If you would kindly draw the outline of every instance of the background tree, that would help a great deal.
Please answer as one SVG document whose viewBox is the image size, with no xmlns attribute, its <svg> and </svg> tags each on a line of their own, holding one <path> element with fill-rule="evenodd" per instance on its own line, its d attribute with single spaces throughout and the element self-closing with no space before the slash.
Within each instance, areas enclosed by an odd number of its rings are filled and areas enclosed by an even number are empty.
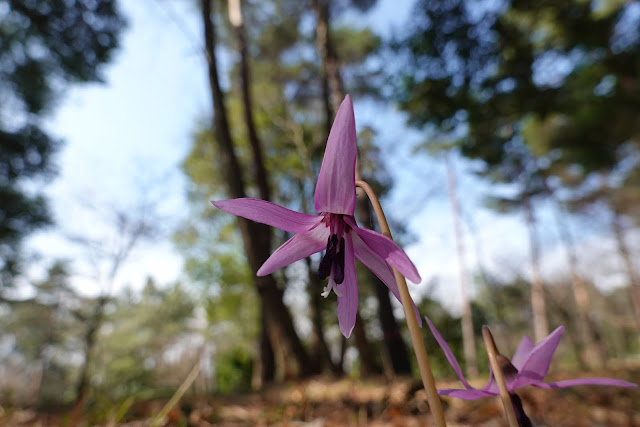
<svg viewBox="0 0 640 427">
<path fill-rule="evenodd" d="M 524 187 L 544 177 L 566 189 L 565 177 L 578 173 L 586 184 L 588 176 L 618 167 L 623 151 L 638 144 L 638 101 L 640 97 L 637 60 L 640 49 L 640 37 L 637 32 L 638 18 L 633 12 L 638 2 L 604 2 L 596 4 L 568 0 L 559 2 L 543 2 L 534 6 L 522 1 L 503 2 L 419 1 L 411 23 L 413 30 L 397 44 L 406 56 L 397 98 L 402 108 L 409 113 L 409 123 L 421 127 L 430 126 L 442 137 L 459 142 L 464 156 L 483 160 L 486 166 L 483 173 L 495 177 L 499 171 L 519 162 L 521 180 L 503 172 L 503 182 L 517 182 L 524 198 L 516 198 L 528 212 L 529 225 L 532 217 L 530 197 L 542 193 L 543 185 L 528 189 Z M 577 304 L 584 300 L 576 293 Z"/>
<path fill-rule="evenodd" d="M 51 265 L 45 278 L 34 283 L 34 298 L 11 302 L 11 310 L 0 318 L 4 338 L 13 337 L 13 345 L 9 355 L 18 359 L 21 366 L 18 370 L 23 375 L 22 390 L 17 389 L 16 398 L 19 403 L 47 407 L 69 403 L 73 398 L 73 380 L 74 368 L 69 362 L 69 357 L 79 350 L 76 339 L 83 327 L 75 316 L 75 312 L 88 301 L 78 295 L 69 282 L 69 271 L 66 263 L 59 261 Z M 10 362 L 8 356 L 3 362 L 9 366 Z"/>
<path fill-rule="evenodd" d="M 0 197 L 3 201 L 0 211 L 0 287 L 7 288 L 20 271 L 21 243 L 32 232 L 52 222 L 45 198 L 36 190 L 40 185 L 29 185 L 50 178 L 55 171 L 50 159 L 61 144 L 42 127 L 42 120 L 55 106 L 56 102 L 70 83 L 101 81 L 104 65 L 113 58 L 125 21 L 119 14 L 116 0 L 79 1 L 70 3 L 40 1 L 0 0 Z"/>
</svg>

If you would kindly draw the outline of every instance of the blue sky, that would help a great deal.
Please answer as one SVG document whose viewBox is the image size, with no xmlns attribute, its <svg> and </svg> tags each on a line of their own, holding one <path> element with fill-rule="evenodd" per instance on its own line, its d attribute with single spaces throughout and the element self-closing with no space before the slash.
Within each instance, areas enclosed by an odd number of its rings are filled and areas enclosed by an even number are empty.
<svg viewBox="0 0 640 427">
<path fill-rule="evenodd" d="M 140 288 L 149 274 L 163 284 L 180 277 L 182 262 L 169 240 L 171 230 L 187 212 L 184 197 L 184 180 L 178 167 L 191 145 L 191 134 L 198 119 L 211 114 L 205 67 L 200 50 L 200 26 L 191 1 L 183 0 L 121 1 L 121 7 L 130 22 L 122 40 L 122 48 L 106 70 L 106 84 L 73 86 L 48 122 L 49 129 L 67 142 L 58 157 L 60 175 L 47 189 L 60 229 L 38 234 L 30 242 L 48 258 L 63 256 L 73 260 L 76 285 L 85 292 L 94 293 L 101 289 L 88 275 L 87 251 L 69 244 L 63 234 L 82 234 L 107 243 L 114 238 L 113 228 L 106 225 L 105 218 L 110 206 L 133 211 L 143 200 L 157 202 L 164 232 L 157 241 L 141 245 L 116 279 L 117 289 L 126 283 Z M 424 290 L 431 278 L 439 278 L 440 284 L 437 293 L 447 306 L 456 306 L 458 292 L 457 269 L 446 190 L 445 172 L 442 162 L 411 153 L 412 146 L 423 138 L 419 133 L 405 128 L 403 118 L 392 110 L 355 103 L 357 126 L 380 124 L 382 115 L 384 127 L 379 127 L 381 145 L 389 151 L 385 158 L 398 186 L 387 200 L 385 208 L 390 216 L 407 221 L 418 240 L 406 249 L 418 266 L 424 280 L 422 287 L 412 286 L 412 292 Z M 465 172 L 460 178 L 463 209 L 473 216 L 483 247 L 482 259 L 495 272 L 526 271 L 527 254 L 523 226 L 517 217 L 500 218 L 478 207 L 487 187 Z M 411 11 L 390 0 L 384 0 L 362 24 L 370 24 L 378 31 L 386 32 L 399 27 Z M 562 270 L 561 253 L 554 249 L 554 230 L 543 228 L 542 233 L 550 252 L 546 260 L 549 274 Z M 468 265 L 475 266 L 474 243 L 467 233 Z M 593 253 L 592 244 L 584 238 L 585 253 Z M 458 170 L 464 172 L 469 164 L 458 163 Z"/>
</svg>

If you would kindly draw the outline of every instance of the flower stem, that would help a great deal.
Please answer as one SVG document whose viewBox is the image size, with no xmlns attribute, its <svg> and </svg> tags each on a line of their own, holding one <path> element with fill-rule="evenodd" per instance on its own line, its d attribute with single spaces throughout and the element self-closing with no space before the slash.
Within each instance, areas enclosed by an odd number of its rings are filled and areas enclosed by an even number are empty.
<svg viewBox="0 0 640 427">
<path fill-rule="evenodd" d="M 498 357 L 500 354 L 497 349 L 495 342 L 488 326 L 484 325 L 482 328 L 484 342 L 488 355 L 493 374 L 499 389 L 500 395 L 505 411 L 506 417 L 510 427 L 517 427 L 519 426 L 512 403 L 511 398 L 507 389 L 502 368 L 498 362 Z"/>
<path fill-rule="evenodd" d="M 407 324 L 410 334 L 414 351 L 417 359 L 422 380 L 427 396 L 427 400 L 436 425 L 440 427 L 445 427 L 446 423 L 442 406 L 436 387 L 435 382 L 422 336 L 413 309 L 413 305 L 404 276 L 393 267 L 394 276 L 398 286 Z M 365 191 L 373 207 L 382 234 L 392 239 L 392 236 L 387 221 L 379 201 L 372 188 L 365 181 L 357 180 L 355 185 L 361 188 Z"/>
</svg>

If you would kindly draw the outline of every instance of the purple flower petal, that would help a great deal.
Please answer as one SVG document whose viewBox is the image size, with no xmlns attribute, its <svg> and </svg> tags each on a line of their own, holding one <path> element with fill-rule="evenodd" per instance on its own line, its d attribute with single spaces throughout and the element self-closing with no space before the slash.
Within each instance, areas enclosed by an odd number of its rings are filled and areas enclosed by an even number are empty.
<svg viewBox="0 0 640 427">
<path fill-rule="evenodd" d="M 296 233 L 309 230 L 323 219 L 321 216 L 296 212 L 270 202 L 262 200 L 250 198 L 239 198 L 236 199 L 212 201 L 211 203 L 216 207 L 228 213 L 239 216 L 283 230 Z"/>
<path fill-rule="evenodd" d="M 618 386 L 616 387 L 637 388 L 637 384 L 617 379 L 597 377 L 592 377 L 590 378 L 584 378 L 565 380 L 550 383 L 540 382 L 533 383 L 531 385 L 542 388 L 562 388 L 583 385 Z"/>
<path fill-rule="evenodd" d="M 432 323 L 426 315 L 425 320 L 436 340 L 442 349 L 449 363 L 453 367 L 454 371 L 459 379 L 468 390 L 475 390 L 467 381 L 463 376 L 462 371 L 459 364 L 452 351 L 446 342 Z M 439 389 L 439 393 L 441 392 Z"/>
<path fill-rule="evenodd" d="M 465 389 L 438 389 L 438 394 L 453 397 L 460 398 L 466 400 L 476 400 L 482 398 L 488 397 L 495 396 L 495 394 L 481 390 L 471 389 L 463 390 Z"/>
<path fill-rule="evenodd" d="M 322 164 L 315 189 L 315 208 L 317 212 L 353 215 L 356 201 L 355 176 L 355 169 L 357 150 L 357 142 L 353 106 L 350 98 L 347 94 L 338 111 L 329 135 Z"/>
<path fill-rule="evenodd" d="M 552 358 L 556 350 L 564 330 L 564 326 L 559 326 L 542 341 L 535 346 L 529 353 L 527 357 L 514 380 L 514 386 L 519 387 L 539 381 L 542 381 L 546 375 Z"/>
<path fill-rule="evenodd" d="M 524 335 L 515 353 L 510 362 L 520 371 L 524 363 L 533 349 L 535 345 L 529 337 L 530 336 Z"/>
<path fill-rule="evenodd" d="M 421 283 L 421 278 L 415 266 L 402 249 L 394 241 L 383 235 L 374 231 L 358 227 L 352 217 L 345 217 L 345 222 L 352 227 L 363 241 L 376 253 L 380 256 L 393 267 L 394 267 L 408 279 L 415 283 Z"/>
<path fill-rule="evenodd" d="M 295 235 L 276 250 L 265 262 L 260 268 L 257 273 L 258 276 L 264 276 L 270 274 L 275 271 L 294 262 L 307 257 L 324 249 L 329 235 L 329 229 L 325 224 L 320 224 L 311 230 L 301 233 Z"/>
<path fill-rule="evenodd" d="M 389 289 L 393 293 L 397 300 L 401 302 L 399 291 L 394 275 L 389 266 L 384 259 L 367 246 L 357 233 L 350 232 L 354 247 L 355 257 L 378 277 Z M 413 303 L 414 310 L 419 325 L 422 326 L 422 321 L 415 303 Z"/>
<path fill-rule="evenodd" d="M 499 394 L 499 389 L 497 383 L 493 374 L 491 366 L 489 366 L 489 379 L 487 383 L 481 390 L 490 394 L 495 395 Z M 509 382 L 505 377 L 505 384 L 510 392 L 514 389 L 512 386 L 513 381 Z"/>
<path fill-rule="evenodd" d="M 343 283 L 337 286 L 337 293 L 342 295 L 337 297 L 338 309 L 338 317 L 340 330 L 347 339 L 351 334 L 355 324 L 358 304 L 358 289 L 355 265 L 354 252 L 353 244 L 349 236 L 345 236 L 345 274 Z"/>
</svg>

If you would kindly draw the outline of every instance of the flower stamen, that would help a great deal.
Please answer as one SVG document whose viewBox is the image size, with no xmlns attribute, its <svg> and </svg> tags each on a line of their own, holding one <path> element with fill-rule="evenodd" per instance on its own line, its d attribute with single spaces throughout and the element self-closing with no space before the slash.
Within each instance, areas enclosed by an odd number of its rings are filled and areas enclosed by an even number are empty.
<svg viewBox="0 0 640 427">
<path fill-rule="evenodd" d="M 337 256 L 333 265 L 333 278 L 336 284 L 342 284 L 344 280 L 345 274 L 345 240 L 342 236 L 340 239 L 340 245 L 338 253 L 337 251 Z"/>
<path fill-rule="evenodd" d="M 319 278 L 323 280 L 330 276 L 332 268 L 333 262 L 336 256 L 336 247 L 338 242 L 338 238 L 336 234 L 332 234 L 328 239 L 327 243 L 326 252 L 321 261 L 319 265 L 318 272 Z"/>
</svg>

